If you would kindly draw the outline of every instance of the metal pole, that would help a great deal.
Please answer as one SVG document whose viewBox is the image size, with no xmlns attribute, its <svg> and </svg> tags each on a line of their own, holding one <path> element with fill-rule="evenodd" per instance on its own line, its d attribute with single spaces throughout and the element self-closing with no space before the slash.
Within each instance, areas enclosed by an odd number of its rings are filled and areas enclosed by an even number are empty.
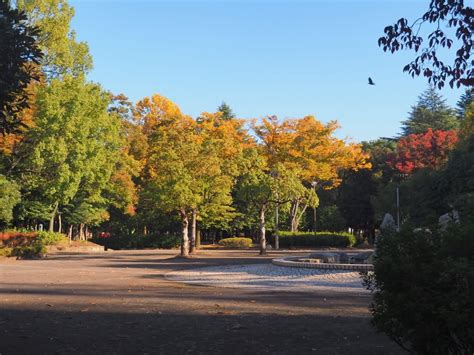
<svg viewBox="0 0 474 355">
<path fill-rule="evenodd" d="M 317 219 L 317 210 L 315 206 L 313 209 L 313 231 L 316 232 L 317 232 L 317 225 L 316 227 Z"/>
<path fill-rule="evenodd" d="M 396 194 L 397 212 L 397 232 L 401 231 L 400 230 L 400 210 L 399 193 L 399 187 L 397 187 L 396 190 Z"/>
<path fill-rule="evenodd" d="M 279 233 L 278 227 L 279 223 L 279 217 L 278 204 L 276 205 L 275 216 L 275 248 L 276 250 L 279 249 L 279 237 L 278 233 Z"/>
</svg>

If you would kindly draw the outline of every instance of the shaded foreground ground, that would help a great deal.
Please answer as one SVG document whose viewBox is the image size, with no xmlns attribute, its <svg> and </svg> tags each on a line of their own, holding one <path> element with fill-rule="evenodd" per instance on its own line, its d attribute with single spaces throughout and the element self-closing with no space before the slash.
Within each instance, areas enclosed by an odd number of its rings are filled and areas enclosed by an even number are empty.
<svg viewBox="0 0 474 355">
<path fill-rule="evenodd" d="M 322 292 L 282 292 L 266 290 L 234 289 L 187 285 L 166 280 L 163 275 L 171 271 L 205 266 L 268 262 L 275 252 L 266 258 L 257 257 L 254 251 L 201 251 L 196 257 L 187 260 L 175 258 L 176 251 L 111 251 L 102 253 L 67 255 L 63 254 L 51 255 L 45 260 L 20 261 L 0 258 L 0 354 L 131 353 L 218 353 L 235 354 L 250 353 L 397 354 L 400 350 L 384 336 L 374 332 L 369 323 L 368 305 L 371 299 L 367 295 Z"/>
</svg>

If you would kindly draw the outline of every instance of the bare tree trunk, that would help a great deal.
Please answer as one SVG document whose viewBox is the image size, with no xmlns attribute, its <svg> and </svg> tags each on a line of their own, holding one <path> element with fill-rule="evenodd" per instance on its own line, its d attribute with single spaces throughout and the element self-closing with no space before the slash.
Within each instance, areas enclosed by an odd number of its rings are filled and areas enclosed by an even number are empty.
<svg viewBox="0 0 474 355">
<path fill-rule="evenodd" d="M 196 237 L 197 217 L 197 213 L 196 209 L 193 209 L 192 214 L 191 232 L 190 245 L 190 253 L 194 253 L 196 249 Z"/>
<path fill-rule="evenodd" d="M 49 232 L 54 232 L 54 222 L 56 215 L 59 203 L 57 202 L 55 202 L 52 214 L 51 215 L 49 225 Z"/>
<path fill-rule="evenodd" d="M 295 200 L 297 201 L 293 201 L 292 204 L 290 212 L 290 220 L 291 232 L 297 232 L 298 230 L 298 219 L 297 214 L 298 216 L 299 202 L 300 204 L 299 200 Z"/>
<path fill-rule="evenodd" d="M 73 226 L 72 223 L 69 227 L 68 235 L 69 241 L 70 245 L 72 241 L 73 230 Z"/>
<path fill-rule="evenodd" d="M 262 206 L 261 210 L 260 211 L 260 222 L 259 226 L 260 230 L 260 237 L 259 241 L 260 247 L 260 255 L 262 255 L 266 254 L 266 249 L 265 222 L 265 214 L 266 206 Z"/>
<path fill-rule="evenodd" d="M 58 213 L 58 232 L 61 233 L 62 233 L 62 218 L 60 213 Z"/>
<path fill-rule="evenodd" d="M 295 228 L 295 232 L 298 232 L 299 227 L 301 220 L 301 219 L 305 213 L 308 206 L 306 205 L 305 204 L 303 208 L 302 208 L 300 213 L 296 215 Z"/>
<path fill-rule="evenodd" d="M 181 216 L 182 220 L 182 229 L 181 250 L 181 256 L 186 258 L 189 254 L 189 241 L 188 232 L 189 224 L 189 220 L 185 211 L 180 211 Z"/>
<path fill-rule="evenodd" d="M 196 246 L 195 244 L 196 249 L 199 249 L 201 245 L 201 232 L 200 230 L 196 228 Z"/>
<path fill-rule="evenodd" d="M 80 223 L 79 228 L 79 238 L 81 241 L 84 240 L 84 224 L 82 223 Z"/>
</svg>

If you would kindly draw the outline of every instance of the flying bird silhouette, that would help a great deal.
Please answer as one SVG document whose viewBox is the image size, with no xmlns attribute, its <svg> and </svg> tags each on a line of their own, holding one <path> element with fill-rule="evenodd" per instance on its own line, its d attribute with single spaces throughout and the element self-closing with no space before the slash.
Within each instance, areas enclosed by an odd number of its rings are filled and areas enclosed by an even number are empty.
<svg viewBox="0 0 474 355">
<path fill-rule="evenodd" d="M 375 84 L 370 76 L 368 79 L 368 84 L 371 85 L 375 85 Z"/>
</svg>

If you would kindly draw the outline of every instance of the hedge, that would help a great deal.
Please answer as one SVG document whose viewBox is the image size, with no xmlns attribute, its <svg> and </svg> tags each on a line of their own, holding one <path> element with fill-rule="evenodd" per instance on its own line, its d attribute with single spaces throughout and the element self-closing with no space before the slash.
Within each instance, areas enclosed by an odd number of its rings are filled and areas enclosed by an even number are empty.
<svg viewBox="0 0 474 355">
<path fill-rule="evenodd" d="M 19 258 L 35 258 L 44 256 L 46 253 L 46 246 L 54 245 L 67 240 L 63 234 L 44 231 L 40 231 L 38 232 L 8 232 L 0 234 L 0 255 L 5 256 L 15 256 Z"/>
<path fill-rule="evenodd" d="M 181 243 L 181 236 L 172 234 L 171 235 L 159 234 L 139 235 L 117 234 L 116 235 L 105 232 L 93 238 L 92 241 L 97 244 L 102 245 L 107 248 L 119 250 L 120 249 L 141 249 L 148 248 L 171 249 L 178 248 Z"/>
<path fill-rule="evenodd" d="M 293 232 L 281 231 L 279 234 L 279 243 L 280 247 L 340 247 L 342 248 L 351 247 L 356 244 L 356 237 L 350 233 L 344 232 Z"/>
<path fill-rule="evenodd" d="M 226 238 L 219 241 L 219 245 L 227 247 L 246 248 L 250 248 L 252 245 L 252 239 L 243 237 L 235 237 L 231 238 Z"/>
</svg>

